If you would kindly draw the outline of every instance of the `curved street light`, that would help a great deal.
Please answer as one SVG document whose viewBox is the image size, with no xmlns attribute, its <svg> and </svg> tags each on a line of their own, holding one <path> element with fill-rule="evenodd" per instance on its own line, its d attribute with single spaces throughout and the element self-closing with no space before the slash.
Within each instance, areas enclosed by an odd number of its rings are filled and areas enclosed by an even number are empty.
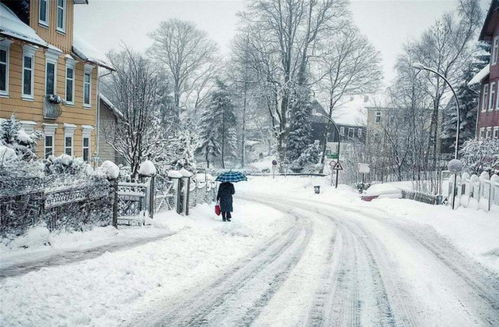
<svg viewBox="0 0 499 327">
<path fill-rule="evenodd" d="M 341 137 L 341 135 L 339 130 L 334 120 L 329 117 L 325 115 L 320 116 L 327 119 L 329 123 L 333 125 L 337 133 L 338 137 L 338 149 L 337 153 L 338 157 L 338 163 L 340 159 Z M 336 175 L 335 188 L 337 188 L 338 184 L 338 177 L 339 171 L 336 171 Z M 326 145 L 327 143 L 327 139 L 325 139 Z"/>
<path fill-rule="evenodd" d="M 454 96 L 456 104 L 457 118 L 456 125 L 456 133 L 455 148 L 454 159 L 458 161 L 458 153 L 460 128 L 460 112 L 458 96 L 450 82 L 447 79 L 447 78 L 437 71 L 431 68 L 427 67 L 420 63 L 416 63 L 412 65 L 412 67 L 419 70 L 425 70 L 433 73 L 437 75 L 442 78 L 451 90 Z M 452 210 L 455 206 L 455 200 L 456 194 L 455 190 L 457 181 L 457 171 L 454 175 L 453 193 L 452 206 Z"/>
</svg>

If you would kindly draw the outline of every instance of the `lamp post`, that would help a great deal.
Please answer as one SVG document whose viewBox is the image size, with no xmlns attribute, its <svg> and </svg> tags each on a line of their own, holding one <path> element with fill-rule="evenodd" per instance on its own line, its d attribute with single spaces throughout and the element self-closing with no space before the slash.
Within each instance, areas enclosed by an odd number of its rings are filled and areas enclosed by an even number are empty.
<svg viewBox="0 0 499 327">
<path fill-rule="evenodd" d="M 437 71 L 431 68 L 429 68 L 420 63 L 413 64 L 413 68 L 420 70 L 425 70 L 433 73 L 441 77 L 451 90 L 454 96 L 456 104 L 456 112 L 457 116 L 456 127 L 456 133 L 455 148 L 454 159 L 457 163 L 458 159 L 460 126 L 460 112 L 458 96 L 450 82 L 447 79 L 447 78 Z M 454 173 L 453 197 L 452 202 L 452 209 L 456 208 L 455 207 L 455 200 L 456 194 L 455 190 L 457 181 L 457 173 L 458 173 L 457 169 Z M 461 165 L 455 165 L 461 167 Z"/>
<path fill-rule="evenodd" d="M 337 153 L 338 157 L 337 159 L 339 163 L 340 156 L 341 142 L 341 135 L 339 130 L 335 122 L 331 118 L 327 116 L 322 116 L 327 119 L 329 123 L 333 125 L 337 133 L 338 137 L 338 149 Z M 338 180 L 339 170 L 338 171 L 337 169 L 336 174 L 335 188 L 337 188 L 338 184 Z M 325 140 L 325 141 L 327 145 L 327 137 Z"/>
</svg>

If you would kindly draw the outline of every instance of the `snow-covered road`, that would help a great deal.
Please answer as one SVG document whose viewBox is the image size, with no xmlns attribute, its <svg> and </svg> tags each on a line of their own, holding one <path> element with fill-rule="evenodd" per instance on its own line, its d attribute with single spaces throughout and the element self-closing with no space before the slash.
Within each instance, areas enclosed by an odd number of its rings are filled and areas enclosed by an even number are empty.
<svg viewBox="0 0 499 327">
<path fill-rule="evenodd" d="M 313 197 L 310 187 L 287 189 L 287 185 L 273 186 L 262 180 L 238 186 L 234 223 L 224 223 L 213 220 L 210 206 L 206 212 L 195 211 L 185 227 L 185 217 L 172 218 L 167 222 L 175 231 L 175 224 L 179 227 L 175 235 L 122 251 L 66 266 L 48 268 L 22 276 L 0 280 L 0 288 L 5 292 L 0 301 L 0 325 L 11 326 L 218 326 L 419 326 L 423 327 L 440 326 L 499 326 L 499 278 L 496 270 L 485 267 L 430 225 L 401 217 L 389 205 L 403 200 L 388 200 L 386 207 L 347 200 L 353 193 L 336 193 Z M 56 287 L 53 291 L 50 286 L 54 281 L 70 285 L 66 294 Z M 49 305 L 36 302 L 46 295 Z M 490 235 L 483 232 L 483 239 Z"/>
</svg>

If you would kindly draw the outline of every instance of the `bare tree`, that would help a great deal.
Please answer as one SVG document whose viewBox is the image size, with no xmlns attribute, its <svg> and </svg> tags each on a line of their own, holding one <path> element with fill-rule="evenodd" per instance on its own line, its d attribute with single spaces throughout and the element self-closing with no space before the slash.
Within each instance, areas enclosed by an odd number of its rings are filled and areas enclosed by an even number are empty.
<svg viewBox="0 0 499 327">
<path fill-rule="evenodd" d="M 130 165 L 132 178 L 137 178 L 139 165 L 145 158 L 154 157 L 161 152 L 162 133 L 158 131 L 160 125 L 158 111 L 158 105 L 161 100 L 158 90 L 158 78 L 155 69 L 144 56 L 125 48 L 122 52 L 111 52 L 108 57 L 116 72 L 110 76 L 109 89 L 113 103 L 122 114 L 123 118 L 117 121 L 114 133 L 106 133 L 106 140 L 124 159 Z"/>
<path fill-rule="evenodd" d="M 328 128 L 325 129 L 322 148 L 321 163 L 322 164 L 321 173 L 324 169 L 325 157 L 328 135 L 332 127 L 332 119 L 334 110 L 339 106 L 346 95 L 355 95 L 374 92 L 378 88 L 382 78 L 382 73 L 380 65 L 381 60 L 379 54 L 364 36 L 362 36 L 356 28 L 346 25 L 342 30 L 328 38 L 324 45 L 320 50 L 316 62 L 316 68 L 319 81 L 319 88 L 328 102 Z"/>
<path fill-rule="evenodd" d="M 269 113 L 275 126 L 275 131 L 278 151 L 281 163 L 285 160 L 286 153 L 285 149 L 288 130 L 288 120 L 292 94 L 308 87 L 307 80 L 309 69 L 309 61 L 318 43 L 326 33 L 332 33 L 338 22 L 338 18 L 345 14 L 345 0 L 251 0 L 247 11 L 242 14 L 245 30 L 250 33 L 249 43 L 252 50 L 252 59 L 255 60 L 256 67 L 267 95 Z"/>
<path fill-rule="evenodd" d="M 170 19 L 160 24 L 159 28 L 150 35 L 154 42 L 148 52 L 151 58 L 162 65 L 167 72 L 172 81 L 175 115 L 176 119 L 180 120 L 180 111 L 182 96 L 186 93 L 188 99 L 194 101 L 194 106 L 197 108 L 207 92 L 202 91 L 209 85 L 208 81 L 212 80 L 217 47 L 215 43 L 207 38 L 206 33 L 196 28 L 194 24 L 176 19 Z"/>
</svg>

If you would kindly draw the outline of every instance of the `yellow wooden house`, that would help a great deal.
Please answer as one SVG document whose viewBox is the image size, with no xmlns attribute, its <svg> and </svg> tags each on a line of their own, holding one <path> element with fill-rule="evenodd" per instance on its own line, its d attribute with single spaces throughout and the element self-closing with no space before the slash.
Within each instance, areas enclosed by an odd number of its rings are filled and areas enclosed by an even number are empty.
<svg viewBox="0 0 499 327">
<path fill-rule="evenodd" d="M 59 155 L 64 153 L 90 161 L 97 148 L 99 76 L 99 68 L 111 69 L 104 61 L 92 57 L 93 49 L 73 36 L 74 6 L 88 4 L 88 0 L 0 0 L 0 119 L 6 119 L 14 115 L 16 119 L 20 120 L 26 132 L 40 130 L 44 136 L 38 141 L 36 151 L 39 158 L 45 158 L 51 155 Z"/>
</svg>

